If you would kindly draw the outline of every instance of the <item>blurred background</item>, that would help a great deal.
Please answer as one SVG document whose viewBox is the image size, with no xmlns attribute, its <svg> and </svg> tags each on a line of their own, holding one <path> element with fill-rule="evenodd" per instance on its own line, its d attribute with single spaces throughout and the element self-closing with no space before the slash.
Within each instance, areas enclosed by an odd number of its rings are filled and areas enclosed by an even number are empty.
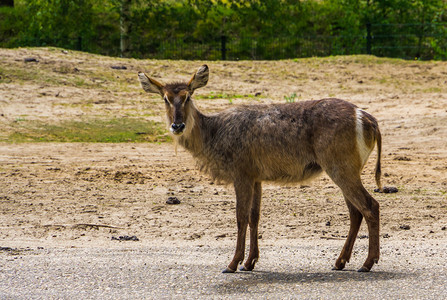
<svg viewBox="0 0 447 300">
<path fill-rule="evenodd" d="M 54 46 L 112 56 L 142 58 L 202 60 L 264 60 L 335 55 L 368 54 L 379 56 L 427 60 L 447 60 L 447 1 L 443 0 L 236 0 L 163 0 L 157 1 L 125 0 L 4 0 L 0 2 L 0 47 L 7 48 L 30 46 Z"/>
</svg>

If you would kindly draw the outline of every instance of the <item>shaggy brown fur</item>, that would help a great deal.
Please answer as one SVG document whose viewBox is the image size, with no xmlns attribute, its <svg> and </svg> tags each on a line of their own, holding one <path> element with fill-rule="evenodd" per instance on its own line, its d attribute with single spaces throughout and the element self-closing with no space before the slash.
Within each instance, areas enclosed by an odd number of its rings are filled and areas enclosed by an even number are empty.
<svg viewBox="0 0 447 300">
<path fill-rule="evenodd" d="M 286 104 L 237 106 L 214 115 L 204 115 L 195 106 L 191 97 L 196 89 L 205 86 L 208 80 L 208 67 L 204 64 L 196 73 L 189 82 L 164 85 L 140 72 L 139 78 L 143 88 L 147 92 L 160 94 L 165 102 L 169 128 L 177 142 L 192 153 L 202 169 L 216 179 L 234 185 L 236 196 L 236 207 L 238 234 L 235 256 L 224 272 L 234 272 L 239 264 L 243 261 L 247 226 L 250 226 L 250 250 L 248 259 L 241 270 L 252 270 L 259 257 L 258 240 L 258 228 L 262 181 L 269 181 L 285 183 L 300 182 L 312 179 L 324 170 L 341 189 L 350 212 L 351 224 L 347 240 L 334 268 L 340 271 L 350 259 L 353 247 L 362 219 L 366 220 L 369 232 L 369 251 L 368 256 L 360 271 L 368 271 L 379 258 L 379 203 L 364 189 L 359 174 L 376 143 L 378 147 L 378 159 L 376 165 L 376 181 L 380 190 L 380 168 L 381 136 L 377 122 L 372 116 L 346 101 L 337 99 L 327 99 Z"/>
</svg>

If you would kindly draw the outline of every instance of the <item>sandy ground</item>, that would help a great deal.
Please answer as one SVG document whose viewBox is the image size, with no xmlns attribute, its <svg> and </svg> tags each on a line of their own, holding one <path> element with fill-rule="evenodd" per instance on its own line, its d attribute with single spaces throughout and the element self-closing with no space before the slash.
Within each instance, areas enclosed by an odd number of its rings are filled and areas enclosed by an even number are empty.
<svg viewBox="0 0 447 300">
<path fill-rule="evenodd" d="M 206 176 L 198 172 L 190 155 L 181 149 L 176 156 L 173 145 L 168 143 L 156 144 L 1 143 L 0 151 L 0 247 L 1 269 L 7 269 L 14 257 L 27 257 L 28 250 L 47 255 L 42 249 L 113 249 L 154 247 L 159 244 L 168 245 L 173 249 L 213 247 L 226 249 L 208 256 L 215 258 L 214 270 L 222 268 L 231 260 L 236 233 L 234 192 L 231 187 L 215 184 Z M 267 62 L 208 62 L 211 74 L 209 85 L 196 93 L 196 103 L 203 111 L 211 113 L 239 103 L 258 103 L 285 102 L 284 97 L 296 93 L 296 101 L 336 96 L 349 100 L 371 113 L 379 120 L 383 137 L 382 183 L 399 188 L 397 194 L 373 194 L 381 205 L 381 242 L 388 255 L 399 261 L 393 249 L 412 255 L 409 248 L 428 252 L 431 246 L 437 249 L 447 243 L 447 62 L 412 62 L 392 61 L 360 56 L 356 57 Z M 202 62 L 144 61 L 105 58 L 79 53 L 63 53 L 57 49 L 0 49 L 0 115 L 3 137 L 14 131 L 13 121 L 20 117 L 50 122 L 79 118 L 86 115 L 111 115 L 121 117 L 136 114 L 151 120 L 162 121 L 162 103 L 156 98 L 143 93 L 138 85 L 135 71 L 142 70 L 163 81 L 187 79 Z M 339 190 L 325 175 L 305 186 L 282 186 L 264 183 L 260 228 L 261 260 L 257 266 L 267 271 L 262 264 L 262 255 L 275 255 L 275 245 L 297 245 L 302 240 L 318 259 L 319 246 L 329 248 L 330 266 L 338 255 L 348 231 L 348 212 Z M 354 255 L 357 259 L 349 268 L 358 268 L 366 257 L 367 230 L 363 223 Z M 373 171 L 375 156 L 374 151 L 362 175 L 365 186 L 372 192 L 374 188 Z M 7 71 L 15 68 L 30 68 L 30 73 L 47 72 L 53 80 L 42 81 Z M 139 241 L 118 241 L 111 238 L 125 235 L 138 237 Z M 178 205 L 168 205 L 165 200 L 174 195 L 182 202 Z M 23 63 L 23 57 L 36 57 L 40 62 L 33 65 Z M 73 84 L 71 80 L 82 75 L 88 86 Z M 109 69 L 114 64 L 125 65 L 128 70 L 118 71 Z"/>
</svg>

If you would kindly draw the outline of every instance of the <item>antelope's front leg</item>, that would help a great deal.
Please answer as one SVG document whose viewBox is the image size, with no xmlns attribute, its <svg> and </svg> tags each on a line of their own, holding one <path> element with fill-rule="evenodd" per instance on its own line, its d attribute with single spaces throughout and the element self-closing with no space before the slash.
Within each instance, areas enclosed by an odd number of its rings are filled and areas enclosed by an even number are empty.
<svg viewBox="0 0 447 300">
<path fill-rule="evenodd" d="M 245 247 L 246 233 L 249 220 L 249 213 L 253 196 L 254 182 L 247 179 L 244 179 L 235 181 L 234 185 L 236 194 L 236 210 L 237 226 L 238 230 L 237 237 L 236 250 L 233 259 L 223 273 L 234 273 L 236 270 L 238 265 L 243 261 L 244 257 Z"/>
<path fill-rule="evenodd" d="M 262 190 L 261 182 L 256 182 L 254 186 L 253 200 L 251 206 L 251 210 L 249 219 L 250 233 L 250 247 L 249 256 L 246 261 L 244 265 L 239 269 L 242 271 L 252 271 L 255 265 L 259 258 L 258 235 L 258 227 L 260 214 L 260 210 Z"/>
</svg>

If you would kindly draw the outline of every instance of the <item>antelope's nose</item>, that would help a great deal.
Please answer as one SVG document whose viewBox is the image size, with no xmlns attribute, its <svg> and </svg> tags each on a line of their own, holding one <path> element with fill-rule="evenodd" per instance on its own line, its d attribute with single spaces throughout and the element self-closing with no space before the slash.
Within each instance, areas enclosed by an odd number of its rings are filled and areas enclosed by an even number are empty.
<svg viewBox="0 0 447 300">
<path fill-rule="evenodd" d="M 184 131 L 185 127 L 185 124 L 183 123 L 177 124 L 173 123 L 171 126 L 171 132 L 173 132 L 175 134 L 180 134 Z"/>
</svg>

